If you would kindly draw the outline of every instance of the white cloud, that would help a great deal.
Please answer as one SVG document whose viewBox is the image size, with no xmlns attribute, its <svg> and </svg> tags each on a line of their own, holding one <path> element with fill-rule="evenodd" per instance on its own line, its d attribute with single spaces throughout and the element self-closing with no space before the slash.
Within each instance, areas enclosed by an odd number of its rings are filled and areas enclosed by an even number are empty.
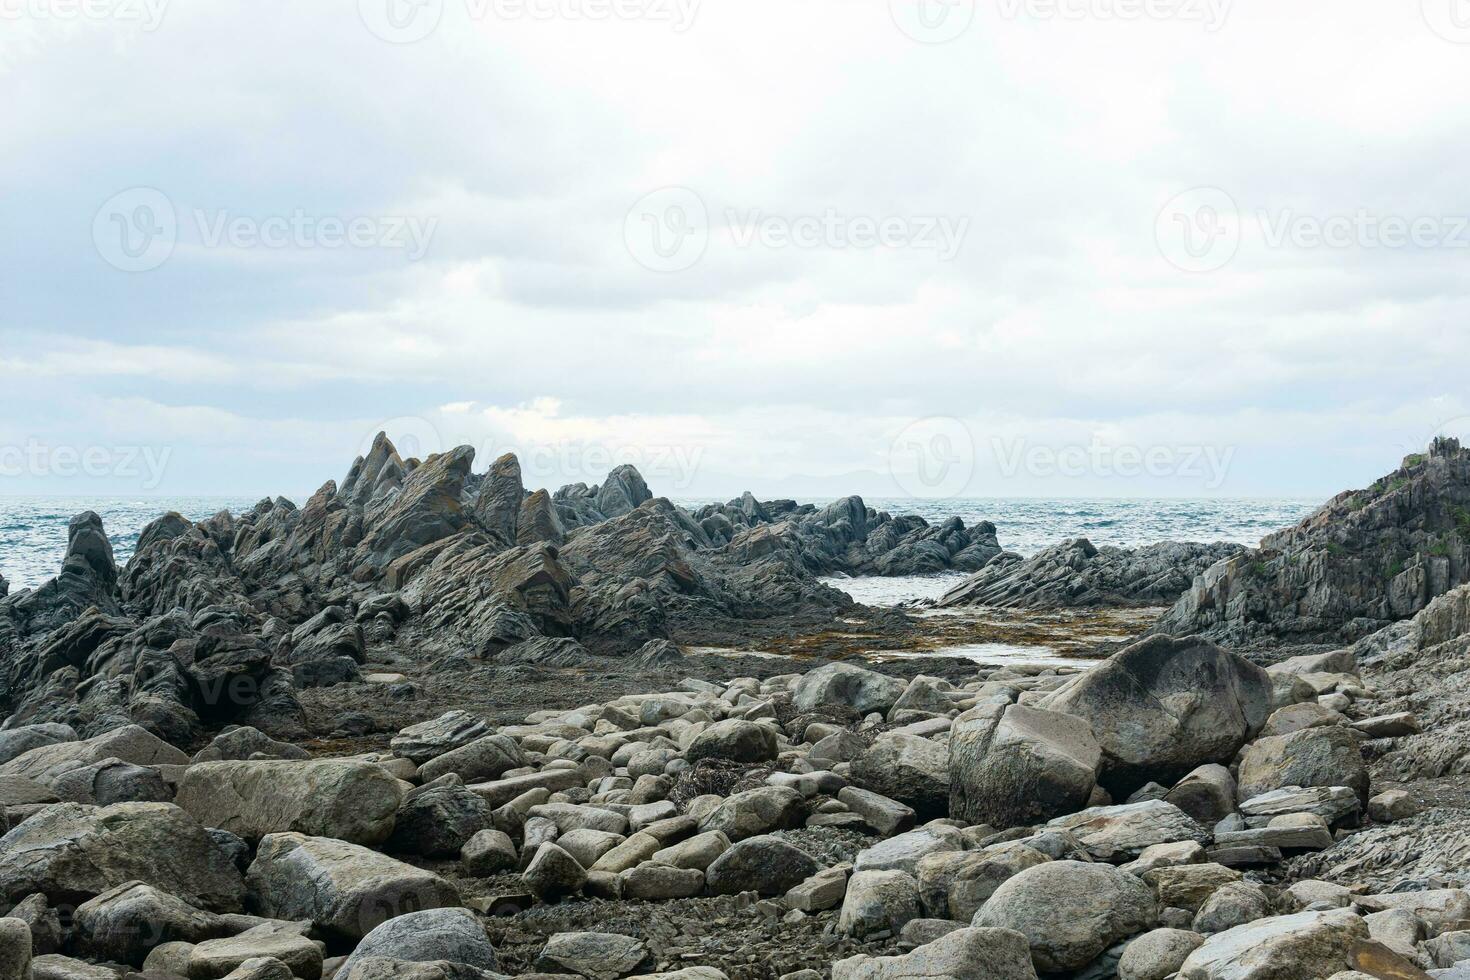
<svg viewBox="0 0 1470 980">
<path fill-rule="evenodd" d="M 1348 0 L 1325 11 L 1258 0 L 1236 0 L 1218 31 L 1191 22 L 1005 17 L 1014 4 L 983 4 L 971 30 L 945 45 L 916 44 L 896 27 L 886 0 L 704 1 L 685 32 L 657 22 L 469 18 L 461 0 L 448 0 L 441 29 L 416 45 L 385 45 L 362 25 L 355 0 L 264 7 L 241 0 L 172 4 L 155 32 L 111 22 L 7 22 L 0 78 L 29 97 L 0 101 L 0 189 L 6 192 L 7 319 L 0 324 L 5 428 L 80 441 L 124 428 L 176 441 L 176 476 L 270 490 L 266 459 L 292 488 L 338 474 L 378 417 L 428 420 L 478 445 L 597 445 L 597 461 L 548 461 L 582 480 L 614 449 L 642 443 L 702 450 L 691 485 L 734 494 L 744 487 L 881 482 L 891 439 L 916 417 L 956 416 L 976 431 L 1037 440 L 1229 445 L 1239 450 L 1229 491 L 1326 493 L 1389 464 L 1411 432 L 1432 429 L 1463 390 L 1466 249 L 1272 247 L 1260 218 L 1289 212 L 1321 221 L 1362 211 L 1407 218 L 1470 215 L 1470 196 L 1457 176 L 1470 136 L 1458 121 L 1470 60 L 1428 28 L 1417 7 Z M 102 263 L 90 235 L 97 205 L 133 184 L 160 188 L 186 218 L 198 209 L 260 219 L 301 209 L 316 217 L 413 215 L 437 223 L 425 257 L 410 263 L 400 251 L 208 248 L 187 219 L 172 258 L 155 272 L 127 275 Z M 787 226 L 818 217 L 966 221 L 953 261 L 921 248 L 744 245 L 731 220 L 755 211 Z M 1221 187 L 1239 206 L 1244 231 L 1233 262 L 1203 275 L 1172 268 L 1154 238 L 1160 206 L 1192 186 Z M 637 264 L 624 237 L 629 206 L 668 184 L 696 190 L 711 220 L 704 258 L 683 272 L 655 274 Z M 1196 490 L 1194 484 L 1153 481 L 1129 491 Z"/>
</svg>

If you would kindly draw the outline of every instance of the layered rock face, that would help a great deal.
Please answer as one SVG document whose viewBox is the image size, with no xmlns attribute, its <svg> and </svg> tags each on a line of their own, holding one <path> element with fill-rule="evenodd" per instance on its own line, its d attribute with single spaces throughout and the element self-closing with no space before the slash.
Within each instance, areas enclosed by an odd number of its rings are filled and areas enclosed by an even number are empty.
<svg viewBox="0 0 1470 980">
<path fill-rule="evenodd" d="M 1221 543 L 1209 544 L 1167 542 L 1138 548 L 1096 547 L 1084 538 L 1066 540 L 1026 559 L 1010 551 L 997 555 L 978 572 L 946 593 L 937 604 L 942 607 L 989 606 L 1004 608 L 1140 608 L 1172 604 L 1188 588 L 1196 575 L 1220 561 L 1244 550 L 1241 546 Z"/>
<path fill-rule="evenodd" d="M 1407 458 L 1401 468 L 1365 489 L 1341 494 L 1296 526 L 1265 537 L 1260 547 L 1218 563 L 1200 575 L 1157 626 L 1160 632 L 1175 635 L 1202 634 L 1221 642 L 1242 643 L 1280 641 L 1352 642 L 1393 622 L 1414 616 L 1440 595 L 1470 581 L 1470 452 L 1453 439 L 1438 439 L 1427 454 Z"/>
<path fill-rule="evenodd" d="M 956 519 L 932 527 L 921 519 L 874 512 L 853 496 L 824 508 L 744 498 L 692 514 L 654 495 L 630 465 L 614 470 L 603 484 L 527 493 L 516 457 L 502 456 L 482 476 L 473 472 L 473 450 L 464 446 L 423 460 L 404 459 L 381 433 L 341 482 L 328 482 L 300 508 L 285 499 L 265 500 L 240 516 L 224 513 L 197 523 L 169 513 L 146 527 L 128 564 L 119 572 L 100 519 L 87 513 L 73 520 L 62 572 L 40 588 L 0 598 L 0 703 L 21 723 L 60 722 L 87 736 L 133 722 L 183 744 L 220 725 L 243 724 L 286 739 L 305 731 L 296 690 L 356 681 L 369 645 L 395 642 L 429 656 L 466 656 L 522 664 L 564 665 L 599 655 L 677 657 L 677 648 L 647 644 L 787 615 L 829 620 L 852 605 L 847 596 L 817 582 L 821 573 L 903 573 L 979 567 L 1000 551 L 989 523 L 970 529 Z"/>
</svg>

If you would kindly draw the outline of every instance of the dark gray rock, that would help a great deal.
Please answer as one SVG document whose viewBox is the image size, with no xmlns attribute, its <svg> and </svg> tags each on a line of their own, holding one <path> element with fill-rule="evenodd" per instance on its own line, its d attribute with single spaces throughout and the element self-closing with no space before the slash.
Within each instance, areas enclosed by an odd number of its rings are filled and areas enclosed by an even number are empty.
<svg viewBox="0 0 1470 980">
<path fill-rule="evenodd" d="M 417 963 L 440 961 L 459 963 L 489 971 L 499 969 L 496 952 L 474 914 L 466 909 L 432 909 L 408 913 L 382 923 L 366 935 L 339 969 L 349 972 L 361 959 L 380 958 Z"/>
<path fill-rule="evenodd" d="M 756 891 L 763 895 L 780 895 L 818 872 L 819 866 L 810 855 L 786 841 L 772 836 L 756 836 L 737 842 L 714 859 L 706 870 L 707 885 L 712 894 L 734 894 L 746 891 Z"/>
<path fill-rule="evenodd" d="M 908 805 L 921 817 L 947 816 L 951 793 L 948 751 L 943 744 L 917 736 L 889 731 L 879 736 L 866 751 L 851 762 L 851 778 L 856 785 Z"/>
<path fill-rule="evenodd" d="M 1054 545 L 1027 559 L 1010 552 L 999 555 L 971 577 L 945 594 L 937 603 L 944 607 L 979 605 L 1006 608 L 1147 607 L 1172 604 L 1203 570 L 1243 550 L 1240 545 L 1166 542 L 1139 548 L 1096 547 L 1082 537 Z"/>
<path fill-rule="evenodd" d="M 230 931 L 220 917 L 194 907 L 154 887 L 136 881 L 109 890 L 80 905 L 74 913 L 75 939 L 78 948 L 94 959 L 115 961 L 141 966 L 151 948 L 166 942 L 196 943 L 226 935 Z"/>
<path fill-rule="evenodd" d="M 458 889 L 441 877 L 354 844 L 294 833 L 271 834 L 262 840 L 246 879 L 254 906 L 265 916 L 288 920 L 309 919 L 328 934 L 347 940 L 359 940 L 385 921 L 412 911 L 460 906 Z"/>
<path fill-rule="evenodd" d="M 459 783 L 457 777 L 449 776 L 453 783 L 418 788 L 407 794 L 397 813 L 394 830 L 386 845 L 388 850 L 397 853 L 448 858 L 456 857 L 475 834 L 493 827 L 492 810 L 479 796 Z"/>
<path fill-rule="evenodd" d="M 489 725 L 482 719 L 464 710 L 453 710 L 433 719 L 406 728 L 393 737 L 391 745 L 394 752 L 420 766 L 435 758 L 493 733 Z"/>
<path fill-rule="evenodd" d="M 244 891 L 239 872 L 194 819 L 175 805 L 160 803 L 121 803 L 104 808 L 64 802 L 46 808 L 9 831 L 0 850 L 0 894 L 13 903 L 39 891 L 54 903 L 76 903 L 132 881 L 142 882 L 206 910 L 238 910 Z"/>
<path fill-rule="evenodd" d="M 712 723 L 696 736 L 685 751 L 684 758 L 691 763 L 708 758 L 744 763 L 772 762 L 777 756 L 776 732 L 768 726 L 738 719 L 728 719 Z"/>
<path fill-rule="evenodd" d="M 1033 824 L 1084 808 L 1093 791 L 1102 750 L 1087 720 L 1067 714 L 1023 706 L 986 704 L 959 715 L 950 734 L 950 815 L 975 823 L 986 823 L 1002 828 Z"/>
</svg>

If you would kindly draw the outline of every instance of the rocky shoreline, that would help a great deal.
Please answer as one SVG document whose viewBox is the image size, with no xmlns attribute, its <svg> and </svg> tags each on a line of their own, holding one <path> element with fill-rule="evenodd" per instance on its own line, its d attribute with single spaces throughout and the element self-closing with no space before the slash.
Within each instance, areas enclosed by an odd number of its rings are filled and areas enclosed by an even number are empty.
<svg viewBox="0 0 1470 980">
<path fill-rule="evenodd" d="M 886 515 L 850 497 L 824 508 L 750 497 L 690 512 L 654 496 L 634 469 L 621 467 L 600 486 L 526 492 L 513 456 L 476 475 L 468 448 L 411 461 L 380 437 L 369 454 L 299 507 L 280 498 L 197 523 L 169 514 L 148 526 L 121 570 L 95 514 L 73 519 L 63 569 L 41 588 L 0 595 L 0 779 L 8 832 L 0 842 L 0 977 L 299 980 L 521 976 L 965 980 L 1347 980 L 1470 976 L 1470 515 L 1470 453 L 1449 441 L 1254 548 L 1170 544 L 1125 551 L 1073 540 L 1026 561 L 1001 549 L 994 526 Z M 1091 634 L 1097 667 L 991 666 L 936 656 L 871 663 L 854 654 L 910 645 L 937 619 L 978 631 L 982 614 L 1096 624 L 1101 613 L 1173 606 L 1112 637 Z M 868 609 L 818 580 L 822 575 L 915 574 L 971 572 L 933 611 Z"/>
</svg>

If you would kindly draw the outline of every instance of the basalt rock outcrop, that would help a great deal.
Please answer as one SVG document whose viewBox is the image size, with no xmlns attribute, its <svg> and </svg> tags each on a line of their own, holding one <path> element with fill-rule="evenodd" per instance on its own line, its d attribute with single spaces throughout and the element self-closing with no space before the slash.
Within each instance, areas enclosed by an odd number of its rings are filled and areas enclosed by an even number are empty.
<svg viewBox="0 0 1470 980">
<path fill-rule="evenodd" d="M 1341 493 L 1296 526 L 1265 537 L 1259 547 L 1220 562 L 1202 573 L 1157 625 L 1159 632 L 1175 635 L 1198 634 L 1237 644 L 1281 642 L 1352 642 L 1422 611 L 1437 597 L 1470 581 L 1470 452 L 1453 439 L 1441 438 L 1424 454 L 1408 457 L 1400 468 L 1365 489 Z"/>
<path fill-rule="evenodd" d="M 359 681 L 369 651 L 387 645 L 420 658 L 453 657 L 547 667 L 600 656 L 678 658 L 674 639 L 729 635 L 750 622 L 793 616 L 814 624 L 832 620 L 853 602 L 817 579 L 824 574 L 902 573 L 978 568 L 1000 551 L 988 522 L 971 529 L 956 519 L 932 526 L 920 518 L 876 512 L 853 496 L 822 508 L 745 497 L 691 513 L 653 494 L 635 468 L 621 465 L 600 485 L 528 492 L 515 456 L 503 456 L 476 475 L 473 450 L 464 446 L 421 460 L 403 457 L 381 433 L 341 482 L 326 483 L 300 507 L 283 498 L 265 499 L 240 515 L 223 512 L 201 522 L 168 513 L 145 527 L 126 566 L 118 569 L 99 517 L 86 513 L 73 520 L 61 574 L 41 587 L 0 598 L 0 705 L 19 723 L 64 722 L 85 736 L 134 722 L 182 745 L 224 725 L 249 725 L 277 738 L 299 737 L 307 727 L 296 691 Z"/>
<path fill-rule="evenodd" d="M 1136 548 L 1096 547 L 1083 537 L 1064 541 L 1027 558 L 1008 551 L 997 555 L 976 573 L 946 593 L 937 604 L 942 607 L 983 606 L 1042 609 L 1088 607 L 1135 608 L 1170 605 L 1190 586 L 1196 575 L 1220 561 L 1243 550 L 1242 546 L 1222 543 L 1208 544 L 1167 542 Z"/>
</svg>

